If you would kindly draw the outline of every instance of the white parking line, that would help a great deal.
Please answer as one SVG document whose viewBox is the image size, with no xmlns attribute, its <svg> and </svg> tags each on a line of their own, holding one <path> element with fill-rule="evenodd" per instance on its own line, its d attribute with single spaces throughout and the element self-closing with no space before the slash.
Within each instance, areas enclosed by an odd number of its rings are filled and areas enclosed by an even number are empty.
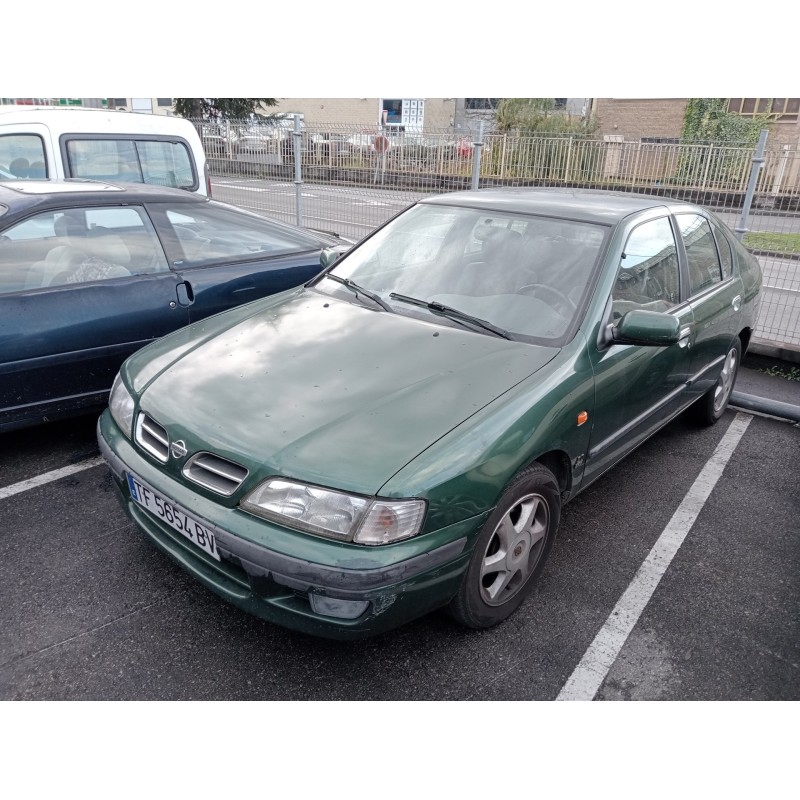
<svg viewBox="0 0 800 800">
<path fill-rule="evenodd" d="M 98 457 L 73 465 L 45 473 L 30 479 L 0 488 L 0 500 L 57 480 L 76 473 L 105 463 L 103 457 L 99 456 Z"/>
<path fill-rule="evenodd" d="M 699 514 L 752 419 L 750 415 L 739 413 L 734 419 L 711 457 L 702 470 L 610 615 L 555 700 L 592 700 L 600 687 L 643 611 Z"/>
</svg>

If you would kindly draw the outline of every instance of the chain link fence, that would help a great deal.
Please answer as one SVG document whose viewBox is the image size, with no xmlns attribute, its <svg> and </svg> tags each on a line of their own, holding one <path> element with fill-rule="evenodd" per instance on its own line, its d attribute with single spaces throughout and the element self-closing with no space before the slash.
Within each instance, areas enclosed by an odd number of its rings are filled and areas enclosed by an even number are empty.
<svg viewBox="0 0 800 800">
<path fill-rule="evenodd" d="M 688 144 L 672 141 L 628 141 L 616 136 L 601 138 L 571 135 L 538 137 L 450 130 L 415 132 L 347 125 L 308 125 L 289 117 L 263 123 L 228 121 L 216 124 L 195 120 L 207 153 L 215 198 L 308 227 L 335 232 L 357 240 L 421 197 L 480 186 L 543 186 L 599 189 L 650 194 L 699 203 L 717 212 L 759 258 L 764 272 L 765 286 L 755 339 L 800 352 L 800 151 L 797 145 L 767 143 L 750 199 L 747 194 L 756 147 L 712 143 Z M 747 230 L 742 230 L 742 217 L 748 202 Z"/>
</svg>

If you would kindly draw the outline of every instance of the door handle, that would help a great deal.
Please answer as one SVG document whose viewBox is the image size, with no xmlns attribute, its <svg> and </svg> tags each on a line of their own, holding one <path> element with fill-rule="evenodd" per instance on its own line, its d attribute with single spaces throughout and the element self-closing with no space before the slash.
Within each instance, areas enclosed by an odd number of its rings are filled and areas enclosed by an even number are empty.
<svg viewBox="0 0 800 800">
<path fill-rule="evenodd" d="M 194 293 L 191 285 L 188 281 L 184 281 L 176 285 L 176 292 L 178 303 L 182 306 L 186 307 L 192 305 L 194 301 Z"/>
<path fill-rule="evenodd" d="M 736 295 L 732 300 L 732 305 L 734 310 L 738 312 L 741 304 L 742 299 L 742 295 Z"/>
</svg>

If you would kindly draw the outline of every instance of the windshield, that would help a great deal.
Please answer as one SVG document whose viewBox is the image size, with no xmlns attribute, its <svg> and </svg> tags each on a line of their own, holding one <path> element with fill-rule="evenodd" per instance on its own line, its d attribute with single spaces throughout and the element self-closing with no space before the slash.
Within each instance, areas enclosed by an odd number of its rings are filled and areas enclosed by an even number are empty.
<svg viewBox="0 0 800 800">
<path fill-rule="evenodd" d="M 586 297 L 597 258 L 608 228 L 592 224 L 508 212 L 492 213 L 479 209 L 419 204 L 400 215 L 345 257 L 331 272 L 340 280 L 323 278 L 316 284 L 319 289 L 351 299 L 354 295 L 341 285 L 341 278 L 378 296 L 396 312 L 460 326 L 470 323 L 462 317 L 441 314 L 441 306 L 487 323 L 517 339 L 549 342 L 563 338 L 571 327 Z"/>
</svg>

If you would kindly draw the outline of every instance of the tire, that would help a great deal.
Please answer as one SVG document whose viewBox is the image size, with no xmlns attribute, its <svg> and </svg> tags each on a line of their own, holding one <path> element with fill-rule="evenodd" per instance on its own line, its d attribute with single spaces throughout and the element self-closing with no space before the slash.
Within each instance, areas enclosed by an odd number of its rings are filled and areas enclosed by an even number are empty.
<svg viewBox="0 0 800 800">
<path fill-rule="evenodd" d="M 727 408 L 736 380 L 742 353 L 742 346 L 739 338 L 735 337 L 730 347 L 717 380 L 709 390 L 690 407 L 691 416 L 698 425 L 710 426 L 716 423 L 722 416 Z"/>
<path fill-rule="evenodd" d="M 507 619 L 523 602 L 534 586 L 551 548 L 560 519 L 561 501 L 558 483 L 552 472 L 540 464 L 534 464 L 524 470 L 512 481 L 487 519 L 478 537 L 472 556 L 458 592 L 447 608 L 448 613 L 459 623 L 473 629 L 489 628 Z"/>
</svg>

